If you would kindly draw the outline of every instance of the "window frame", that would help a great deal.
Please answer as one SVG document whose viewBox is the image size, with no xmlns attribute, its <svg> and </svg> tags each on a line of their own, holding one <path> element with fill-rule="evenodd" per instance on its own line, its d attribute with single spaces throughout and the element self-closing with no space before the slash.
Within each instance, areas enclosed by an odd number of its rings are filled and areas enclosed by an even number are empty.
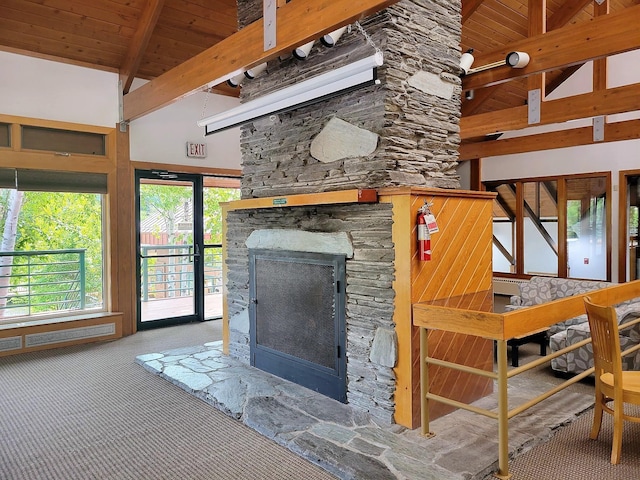
<svg viewBox="0 0 640 480">
<path fill-rule="evenodd" d="M 567 218 L 567 182 L 571 180 L 593 178 L 601 178 L 605 179 L 605 185 L 606 243 L 606 266 L 605 281 L 611 281 L 612 222 L 612 191 L 611 172 L 603 171 L 578 174 L 493 180 L 483 181 L 483 188 L 488 191 L 494 191 L 499 185 L 510 184 L 515 185 L 516 189 L 515 195 L 516 207 L 515 232 L 515 268 L 510 272 L 494 272 L 494 276 L 528 279 L 535 275 L 525 273 L 524 226 L 524 218 L 526 214 L 524 207 L 524 198 L 523 185 L 527 183 L 539 183 L 555 181 L 557 186 L 558 241 L 558 259 L 557 278 L 580 278 L 568 276 Z"/>
</svg>

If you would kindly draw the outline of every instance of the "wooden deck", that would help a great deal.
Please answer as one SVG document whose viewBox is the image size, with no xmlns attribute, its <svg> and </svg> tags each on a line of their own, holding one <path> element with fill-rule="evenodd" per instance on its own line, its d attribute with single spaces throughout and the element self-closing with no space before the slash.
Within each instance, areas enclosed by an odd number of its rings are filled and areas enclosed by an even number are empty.
<svg viewBox="0 0 640 480">
<path fill-rule="evenodd" d="M 141 317 L 143 322 L 189 315 L 194 313 L 193 296 L 175 297 L 174 298 L 150 300 L 146 302 L 142 302 L 142 315 Z M 222 293 L 212 293 L 205 295 L 205 319 L 222 318 Z"/>
</svg>

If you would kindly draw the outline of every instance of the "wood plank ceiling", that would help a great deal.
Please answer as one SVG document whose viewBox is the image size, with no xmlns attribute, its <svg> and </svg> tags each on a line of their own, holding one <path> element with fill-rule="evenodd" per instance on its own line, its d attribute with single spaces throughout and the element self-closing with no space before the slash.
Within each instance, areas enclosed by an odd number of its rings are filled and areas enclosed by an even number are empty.
<svg viewBox="0 0 640 480">
<path fill-rule="evenodd" d="M 0 50 L 24 54 L 52 60 L 119 72 L 125 94 L 133 78 L 155 79 L 237 32 L 237 6 L 235 0 L 0 0 Z M 477 61 L 475 65 L 497 53 L 511 50 L 510 46 L 544 32 L 546 19 L 546 31 L 550 32 L 572 25 L 584 25 L 608 11 L 613 14 L 635 6 L 639 0 L 604 0 L 601 5 L 591 0 L 532 0 L 531 6 L 527 0 L 463 0 L 461 51 L 473 48 Z M 525 106 L 528 90 L 544 81 L 547 95 L 580 66 L 580 62 L 571 62 L 540 75 L 531 75 L 495 85 L 473 89 L 474 97 L 470 100 L 463 99 L 463 118 Z M 217 93 L 237 95 L 237 91 L 222 85 L 216 87 Z M 462 137 L 468 142 L 478 141 L 476 134 Z M 279 7 L 286 5 L 286 0 L 277 0 Z M 332 24 L 345 23 L 340 17 Z"/>
</svg>

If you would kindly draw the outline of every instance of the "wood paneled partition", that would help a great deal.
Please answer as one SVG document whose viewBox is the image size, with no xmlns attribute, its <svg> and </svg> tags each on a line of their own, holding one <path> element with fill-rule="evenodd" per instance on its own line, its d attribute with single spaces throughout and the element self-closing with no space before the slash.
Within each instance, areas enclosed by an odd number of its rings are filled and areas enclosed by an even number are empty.
<svg viewBox="0 0 640 480">
<path fill-rule="evenodd" d="M 398 337 L 399 359 L 395 370 L 397 378 L 395 398 L 396 407 L 395 422 L 414 429 L 420 424 L 419 331 L 412 324 L 412 304 L 429 302 L 435 305 L 482 311 L 493 311 L 492 268 L 492 209 L 493 193 L 421 188 L 392 188 L 379 190 L 379 201 L 393 203 L 393 236 L 396 258 L 396 275 L 394 287 L 396 293 L 394 318 Z M 433 331 L 429 333 L 429 350 L 433 356 L 487 370 L 493 369 L 493 349 L 491 340 L 451 332 Z M 431 392 L 446 392 L 449 397 L 469 403 L 492 392 L 492 380 L 436 367 L 430 367 Z M 419 262 L 417 248 L 417 212 L 425 202 L 433 203 L 431 209 L 436 218 L 439 230 L 431 236 L 432 260 Z M 430 413 L 432 419 L 452 411 L 451 407 L 435 404 Z"/>
</svg>

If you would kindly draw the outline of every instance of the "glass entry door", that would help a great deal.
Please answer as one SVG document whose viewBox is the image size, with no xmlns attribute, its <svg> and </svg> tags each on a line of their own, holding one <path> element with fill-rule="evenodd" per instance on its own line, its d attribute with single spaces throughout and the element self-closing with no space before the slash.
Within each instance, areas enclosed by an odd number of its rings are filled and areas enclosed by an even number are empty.
<svg viewBox="0 0 640 480">
<path fill-rule="evenodd" d="M 204 320 L 203 257 L 203 236 L 202 177 L 198 175 L 178 174 L 161 171 L 137 171 L 136 179 L 138 310 L 138 330 Z"/>
</svg>

